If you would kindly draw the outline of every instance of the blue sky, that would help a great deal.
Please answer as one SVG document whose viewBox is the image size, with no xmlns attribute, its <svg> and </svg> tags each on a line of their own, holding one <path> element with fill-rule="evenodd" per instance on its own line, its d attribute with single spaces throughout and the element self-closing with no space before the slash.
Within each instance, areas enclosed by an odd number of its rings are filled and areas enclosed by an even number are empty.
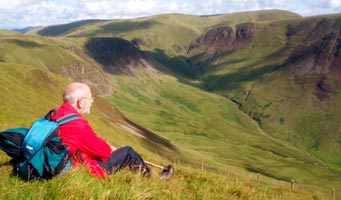
<svg viewBox="0 0 341 200">
<path fill-rule="evenodd" d="M 0 29 L 22 28 L 32 26 L 42 26 L 66 23 L 87 19 L 107 19 L 132 18 L 167 13 L 179 13 L 197 15 L 206 15 L 232 13 L 237 12 L 258 10 L 271 9 L 276 9 L 287 10 L 305 16 L 328 14 L 341 13 L 341 0 L 0 0 Z"/>
</svg>

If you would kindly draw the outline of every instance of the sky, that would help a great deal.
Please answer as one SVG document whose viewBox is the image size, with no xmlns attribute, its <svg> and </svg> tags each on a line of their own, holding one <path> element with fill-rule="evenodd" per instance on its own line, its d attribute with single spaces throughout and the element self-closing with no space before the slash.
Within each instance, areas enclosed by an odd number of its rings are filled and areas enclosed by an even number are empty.
<svg viewBox="0 0 341 200">
<path fill-rule="evenodd" d="M 197 15 L 206 15 L 223 14 L 248 11 L 274 9 L 287 10 L 298 14 L 302 16 L 307 16 L 329 14 L 341 13 L 341 0 L 0 0 L 0 29 L 7 29 L 22 28 L 36 26 L 44 26 L 67 23 L 87 19 L 128 19 L 159 14 L 174 13 Z"/>
</svg>

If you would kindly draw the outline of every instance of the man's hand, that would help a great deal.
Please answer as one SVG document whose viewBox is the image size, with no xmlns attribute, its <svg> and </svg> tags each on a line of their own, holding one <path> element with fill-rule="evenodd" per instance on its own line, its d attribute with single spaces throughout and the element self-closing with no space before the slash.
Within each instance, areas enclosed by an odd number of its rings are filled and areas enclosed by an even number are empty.
<svg viewBox="0 0 341 200">
<path fill-rule="evenodd" d="M 117 148 L 116 147 L 111 145 L 110 147 L 112 151 L 115 151 Z"/>
</svg>

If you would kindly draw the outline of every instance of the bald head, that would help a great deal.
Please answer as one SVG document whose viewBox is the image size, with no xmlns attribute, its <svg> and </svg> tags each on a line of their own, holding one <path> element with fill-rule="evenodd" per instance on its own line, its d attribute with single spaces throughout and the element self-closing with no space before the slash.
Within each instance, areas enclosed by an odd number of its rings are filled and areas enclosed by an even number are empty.
<svg viewBox="0 0 341 200">
<path fill-rule="evenodd" d="M 65 88 L 63 95 L 64 102 L 68 103 L 72 106 L 81 114 L 88 114 L 90 113 L 90 109 L 93 102 L 93 98 L 89 86 L 83 83 L 75 82 L 74 82 L 70 84 Z"/>
<path fill-rule="evenodd" d="M 85 83 L 73 82 L 66 87 L 63 94 L 63 98 L 64 102 L 68 102 L 68 103 L 72 104 L 76 103 L 77 100 L 90 94 L 91 97 L 91 91 L 88 85 L 84 84 Z"/>
</svg>

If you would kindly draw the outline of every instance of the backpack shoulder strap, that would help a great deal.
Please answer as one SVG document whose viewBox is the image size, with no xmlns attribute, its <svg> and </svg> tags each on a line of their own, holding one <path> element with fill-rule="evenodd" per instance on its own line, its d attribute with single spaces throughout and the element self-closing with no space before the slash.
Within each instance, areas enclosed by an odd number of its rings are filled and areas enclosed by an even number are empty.
<svg viewBox="0 0 341 200">
<path fill-rule="evenodd" d="M 73 114 L 64 115 L 66 116 L 59 118 L 61 119 L 56 120 L 56 122 L 60 125 L 62 125 L 71 121 L 78 119 L 79 119 L 81 118 L 77 115 L 72 113 Z"/>
<path fill-rule="evenodd" d="M 49 111 L 44 117 L 46 120 L 50 120 L 52 115 L 56 114 L 56 109 L 53 109 Z"/>
</svg>

